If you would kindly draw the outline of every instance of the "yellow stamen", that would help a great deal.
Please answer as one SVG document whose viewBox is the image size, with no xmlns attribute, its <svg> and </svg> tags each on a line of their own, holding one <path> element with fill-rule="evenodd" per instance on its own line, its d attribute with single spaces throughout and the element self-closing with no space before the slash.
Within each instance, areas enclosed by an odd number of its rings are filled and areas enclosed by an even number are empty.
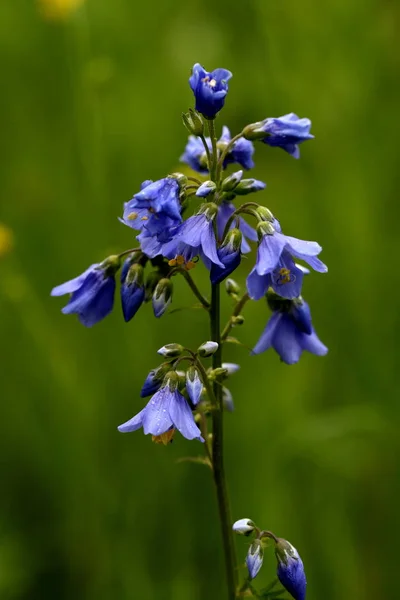
<svg viewBox="0 0 400 600">
<path fill-rule="evenodd" d="M 162 444 L 166 446 L 170 443 L 172 443 L 175 432 L 175 428 L 173 428 L 160 435 L 156 436 L 152 435 L 152 441 L 157 444 Z"/>
<path fill-rule="evenodd" d="M 144 216 L 140 219 L 143 221 L 147 221 L 148 219 L 148 217 L 146 216 Z"/>
<path fill-rule="evenodd" d="M 193 269 L 196 265 L 196 263 L 192 261 L 188 261 L 185 266 L 186 270 L 189 270 Z"/>
<path fill-rule="evenodd" d="M 168 265 L 172 267 L 175 266 L 176 266 L 177 262 L 178 261 L 174 258 L 175 259 L 171 259 L 168 261 Z"/>
<path fill-rule="evenodd" d="M 176 263 L 179 265 L 183 265 L 185 262 L 185 258 L 181 255 L 177 255 L 176 259 Z"/>
<path fill-rule="evenodd" d="M 128 220 L 134 220 L 138 217 L 138 213 L 134 212 L 130 213 L 127 217 Z"/>
<path fill-rule="evenodd" d="M 290 272 L 290 270 L 286 268 L 281 268 L 279 271 L 279 282 L 282 283 L 290 283 L 291 279 Z"/>
</svg>

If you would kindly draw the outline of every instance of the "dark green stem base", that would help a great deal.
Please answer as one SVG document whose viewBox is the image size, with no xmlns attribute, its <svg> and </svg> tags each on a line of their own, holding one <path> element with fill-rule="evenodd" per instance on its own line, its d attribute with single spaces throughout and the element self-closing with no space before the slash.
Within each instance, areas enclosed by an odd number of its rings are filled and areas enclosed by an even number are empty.
<svg viewBox="0 0 400 600">
<path fill-rule="evenodd" d="M 233 536 L 229 502 L 224 466 L 223 453 L 223 417 L 222 388 L 219 383 L 214 383 L 214 394 L 217 406 L 212 413 L 213 435 L 212 447 L 213 467 L 213 472 L 216 488 L 224 549 L 226 568 L 226 572 L 228 591 L 228 600 L 236 600 L 237 578 L 236 555 Z M 213 369 L 221 367 L 222 359 L 222 350 L 220 328 L 220 285 L 212 285 L 212 294 L 210 314 L 211 332 L 211 340 L 217 342 L 219 345 L 217 352 L 213 355 Z"/>
</svg>

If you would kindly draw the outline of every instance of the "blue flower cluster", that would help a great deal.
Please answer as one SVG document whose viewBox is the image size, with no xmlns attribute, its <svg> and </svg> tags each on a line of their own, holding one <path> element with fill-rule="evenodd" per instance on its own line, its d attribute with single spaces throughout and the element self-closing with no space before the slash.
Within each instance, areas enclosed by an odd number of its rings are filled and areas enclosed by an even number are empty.
<svg viewBox="0 0 400 600">
<path fill-rule="evenodd" d="M 303 563 L 298 552 L 288 541 L 278 537 L 269 531 L 264 531 L 259 529 L 252 520 L 244 518 L 235 522 L 232 528 L 235 533 L 249 537 L 250 535 L 256 535 L 249 548 L 246 558 L 246 564 L 248 571 L 249 579 L 252 580 L 257 576 L 263 564 L 264 554 L 264 541 L 273 539 L 275 547 L 275 553 L 277 561 L 277 576 L 280 582 L 295 600 L 305 600 L 307 583 Z"/>
<path fill-rule="evenodd" d="M 145 180 L 129 202 L 124 204 L 120 222 L 135 231 L 136 247 L 92 265 L 79 276 L 53 289 L 52 295 L 70 294 L 69 300 L 62 310 L 65 314 L 76 313 L 82 324 L 90 328 L 111 313 L 114 302 L 117 272 L 120 268 L 120 294 L 123 317 L 128 323 L 144 304 L 151 301 L 154 314 L 158 319 L 165 313 L 173 298 L 173 277 L 182 274 L 194 290 L 195 286 L 190 272 L 201 259 L 209 273 L 211 283 L 215 285 L 225 281 L 228 293 L 237 301 L 239 292 L 231 290 L 233 280 L 227 279 L 241 264 L 243 255 L 250 253 L 253 243 L 256 247 L 256 255 L 247 278 L 247 297 L 253 300 L 265 299 L 273 313 L 252 352 L 258 354 L 272 347 L 286 364 L 297 363 L 304 350 L 317 355 L 324 355 L 328 350 L 318 338 L 312 325 L 309 306 L 302 297 L 304 275 L 310 272 L 302 263 L 322 274 L 328 269 L 319 258 L 321 247 L 318 243 L 295 238 L 283 233 L 280 223 L 267 207 L 241 197 L 263 191 L 267 185 L 262 181 L 245 177 L 244 172 L 254 167 L 255 142 L 259 141 L 271 147 L 279 147 L 295 157 L 299 158 L 299 144 L 314 137 L 310 133 L 311 121 L 291 113 L 275 119 L 270 117 L 244 127 L 238 135 L 233 136 L 225 125 L 218 140 L 210 125 L 223 107 L 228 93 L 228 83 L 232 76 L 228 70 L 220 68 L 208 73 L 200 64 L 195 64 L 189 82 L 195 98 L 195 106 L 183 118 L 190 135 L 180 160 L 192 169 L 193 176 L 175 172 L 156 181 Z M 185 437 L 202 439 L 197 426 L 192 419 L 192 408 L 196 406 L 189 379 L 183 397 L 172 373 L 159 373 L 154 381 L 151 374 L 143 387 L 154 395 L 150 402 L 137 416 L 121 427 L 121 431 L 131 431 L 140 427 L 157 437 L 176 427 Z M 226 407 L 233 406 L 229 390 L 225 388 Z M 230 165 L 237 165 L 241 169 L 227 173 Z M 198 293 L 204 307 L 208 309 L 208 301 Z M 210 135 L 205 135 L 206 125 Z"/>
</svg>

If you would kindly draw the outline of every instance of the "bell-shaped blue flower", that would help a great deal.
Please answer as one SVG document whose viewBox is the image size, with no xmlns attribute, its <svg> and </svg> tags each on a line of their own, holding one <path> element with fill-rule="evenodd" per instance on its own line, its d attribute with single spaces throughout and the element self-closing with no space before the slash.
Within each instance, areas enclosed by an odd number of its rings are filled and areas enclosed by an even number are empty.
<svg viewBox="0 0 400 600">
<path fill-rule="evenodd" d="M 123 315 L 126 322 L 130 321 L 139 309 L 144 301 L 145 297 L 144 276 L 143 267 L 139 264 L 131 262 L 135 259 L 130 258 L 125 261 L 121 271 L 121 286 L 120 290 Z"/>
<path fill-rule="evenodd" d="M 252 142 L 242 137 L 237 140 L 229 151 L 224 160 L 223 166 L 225 169 L 228 164 L 240 164 L 246 171 L 255 167 L 253 159 L 254 149 Z M 218 144 L 229 143 L 231 139 L 230 129 L 223 125 L 222 134 Z"/>
<path fill-rule="evenodd" d="M 249 575 L 249 579 L 254 579 L 259 572 L 263 563 L 263 549 L 260 540 L 255 539 L 249 548 L 248 553 L 246 559 L 246 564 L 248 571 Z"/>
<path fill-rule="evenodd" d="M 142 427 L 145 435 L 152 434 L 153 438 L 158 438 L 171 430 L 176 429 L 186 438 L 190 440 L 197 439 L 203 442 L 204 440 L 199 429 L 196 424 L 191 410 L 187 402 L 178 389 L 178 377 L 175 372 L 169 371 L 166 375 L 162 386 L 154 395 L 144 409 L 127 422 L 119 426 L 118 430 L 123 433 L 135 431 Z"/>
<path fill-rule="evenodd" d="M 185 263 L 189 262 L 194 256 L 200 255 L 209 269 L 211 262 L 224 269 L 224 265 L 218 257 L 216 240 L 215 236 L 213 223 L 218 211 L 218 207 L 213 203 L 209 202 L 202 205 L 198 214 L 188 218 L 179 228 L 171 241 L 165 244 L 162 251 L 163 255 L 170 259 L 182 256 Z"/>
<path fill-rule="evenodd" d="M 286 256 L 290 255 L 306 262 L 315 270 L 319 272 L 327 272 L 327 267 L 317 256 L 322 250 L 321 246 L 316 242 L 310 241 L 305 241 L 285 235 L 281 232 L 279 222 L 275 219 L 273 223 L 267 222 L 259 223 L 257 227 L 260 240 L 257 252 L 257 257 L 255 269 L 259 275 L 264 275 L 275 272 L 278 268 L 278 275 L 281 268 L 290 269 L 286 276 L 290 282 L 292 274 L 289 263 Z M 284 267 L 278 266 L 284 262 Z"/>
<path fill-rule="evenodd" d="M 315 137 L 310 133 L 311 121 L 307 118 L 300 118 L 294 113 L 290 113 L 278 118 L 268 118 L 261 122 L 249 126 L 244 130 L 249 130 L 249 135 L 250 139 L 258 139 L 271 146 L 281 148 L 296 158 L 300 158 L 299 144 Z"/>
<path fill-rule="evenodd" d="M 218 250 L 218 257 L 223 264 L 224 268 L 219 267 L 216 263 L 211 264 L 210 279 L 212 284 L 216 284 L 221 282 L 227 277 L 239 266 L 241 259 L 242 232 L 238 229 L 234 228 L 228 232 L 223 244 Z"/>
<path fill-rule="evenodd" d="M 203 174 L 208 173 L 208 168 L 207 157 L 203 143 L 201 139 L 193 135 L 190 135 L 184 153 L 180 156 L 180 161 L 190 166 L 193 170 Z M 211 150 L 211 139 L 207 136 L 205 139 L 209 149 Z"/>
<path fill-rule="evenodd" d="M 228 90 L 228 81 L 232 76 L 231 72 L 222 68 L 218 68 L 211 72 L 207 72 L 198 62 L 193 67 L 189 83 L 195 97 L 195 109 L 205 117 L 212 120 L 223 107 Z"/>
<path fill-rule="evenodd" d="M 51 292 L 51 296 L 59 296 L 67 294 L 71 294 L 68 304 L 61 310 L 65 314 L 77 314 L 80 322 L 87 327 L 91 327 L 104 318 L 112 311 L 116 284 L 115 281 L 115 272 L 119 267 L 120 261 L 118 256 L 111 256 L 100 264 L 93 264 L 83 273 L 77 277 L 67 282 L 55 287 Z"/>
<path fill-rule="evenodd" d="M 124 204 L 124 212 L 121 220 L 123 223 L 136 230 L 141 230 L 145 229 L 152 235 L 154 235 L 182 222 L 180 202 L 179 199 L 180 188 L 177 179 L 173 177 L 167 177 L 154 182 L 150 181 L 146 181 L 142 184 L 141 189 L 130 201 Z"/>
<path fill-rule="evenodd" d="M 278 543 L 276 544 L 275 551 L 278 563 L 277 574 L 279 580 L 283 586 L 292 596 L 296 600 L 305 600 L 307 583 L 303 563 L 297 550 L 288 542 L 282 539 L 278 539 Z"/>
<path fill-rule="evenodd" d="M 310 309 L 308 305 L 301 297 L 293 300 L 285 300 L 274 294 L 269 293 L 267 298 L 271 309 L 274 311 L 267 324 L 265 329 L 253 350 L 251 354 L 259 354 L 267 350 L 271 347 L 277 352 L 283 362 L 287 364 L 293 364 L 298 362 L 303 351 L 307 351 L 316 355 L 322 356 L 329 352 L 327 348 L 319 339 L 312 325 Z"/>
<path fill-rule="evenodd" d="M 279 295 L 284 298 L 291 299 L 300 296 L 301 292 L 304 273 L 304 269 L 295 264 L 289 252 L 284 250 L 281 255 L 277 265 L 274 270 L 263 275 L 259 275 L 255 266 L 247 278 L 247 288 L 250 298 L 257 300 L 263 297 L 267 292 L 270 286 Z"/>
<path fill-rule="evenodd" d="M 194 366 L 190 366 L 186 373 L 186 389 L 190 399 L 194 406 L 196 406 L 200 399 L 203 388 L 203 384 L 198 371 Z"/>
</svg>

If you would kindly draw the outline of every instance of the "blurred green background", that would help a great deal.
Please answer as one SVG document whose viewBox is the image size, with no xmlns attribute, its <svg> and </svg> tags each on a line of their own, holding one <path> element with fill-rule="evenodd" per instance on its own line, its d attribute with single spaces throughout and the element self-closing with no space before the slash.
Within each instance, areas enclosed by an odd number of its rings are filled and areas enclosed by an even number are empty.
<svg viewBox="0 0 400 600">
<path fill-rule="evenodd" d="M 130 247 L 133 233 L 117 221 L 123 204 L 138 190 L 142 179 L 156 179 L 176 169 L 187 137 L 179 114 L 193 104 L 187 80 L 192 65 L 198 61 L 210 70 L 221 65 L 234 72 L 225 109 L 217 125 L 227 124 L 235 132 L 246 123 L 292 111 L 312 119 L 315 141 L 303 145 L 301 161 L 263 145 L 257 146 L 255 176 L 266 180 L 269 188 L 257 197 L 277 215 L 288 234 L 321 242 L 330 273 L 306 278 L 304 293 L 312 308 L 315 328 L 331 351 L 325 359 L 306 354 L 297 366 L 282 365 L 274 352 L 251 358 L 245 348 L 228 346 L 224 358 L 243 366 L 230 382 L 237 410 L 226 417 L 226 452 L 233 518 L 249 517 L 291 541 L 300 551 L 308 571 L 308 600 L 368 600 L 398 597 L 399 467 L 398 302 L 398 149 L 399 63 L 398 40 L 399 6 L 387 0 L 302 0 L 205 1 L 60 0 L 3 0 L 0 5 L 1 129 L 0 273 L 1 401 L 0 438 L 0 596 L 2 600 L 108 600 L 225 598 L 223 560 L 212 480 L 206 467 L 177 462 L 178 458 L 202 452 L 199 444 L 179 438 L 165 449 L 141 434 L 121 435 L 115 429 L 143 406 L 138 394 L 146 373 L 159 362 L 155 350 L 165 343 L 175 341 L 195 345 L 209 337 L 206 319 L 202 311 L 183 311 L 155 320 L 148 305 L 126 326 L 118 305 L 111 316 L 89 331 L 59 312 L 65 299 L 50 299 L 50 289 L 113 252 Z M 247 347 L 254 345 L 269 315 L 264 302 L 245 307 L 246 325 L 235 333 Z M 189 306 L 193 301 L 183 282 L 178 281 L 173 307 Z M 272 579 L 276 562 L 270 550 L 258 580 L 262 586 Z M 206 294 L 208 277 L 200 266 L 193 274 Z M 244 560 L 247 540 L 237 539 L 238 556 Z M 245 262 L 236 278 L 243 283 L 250 264 Z M 230 299 L 225 299 L 224 316 L 230 314 Z"/>
</svg>

